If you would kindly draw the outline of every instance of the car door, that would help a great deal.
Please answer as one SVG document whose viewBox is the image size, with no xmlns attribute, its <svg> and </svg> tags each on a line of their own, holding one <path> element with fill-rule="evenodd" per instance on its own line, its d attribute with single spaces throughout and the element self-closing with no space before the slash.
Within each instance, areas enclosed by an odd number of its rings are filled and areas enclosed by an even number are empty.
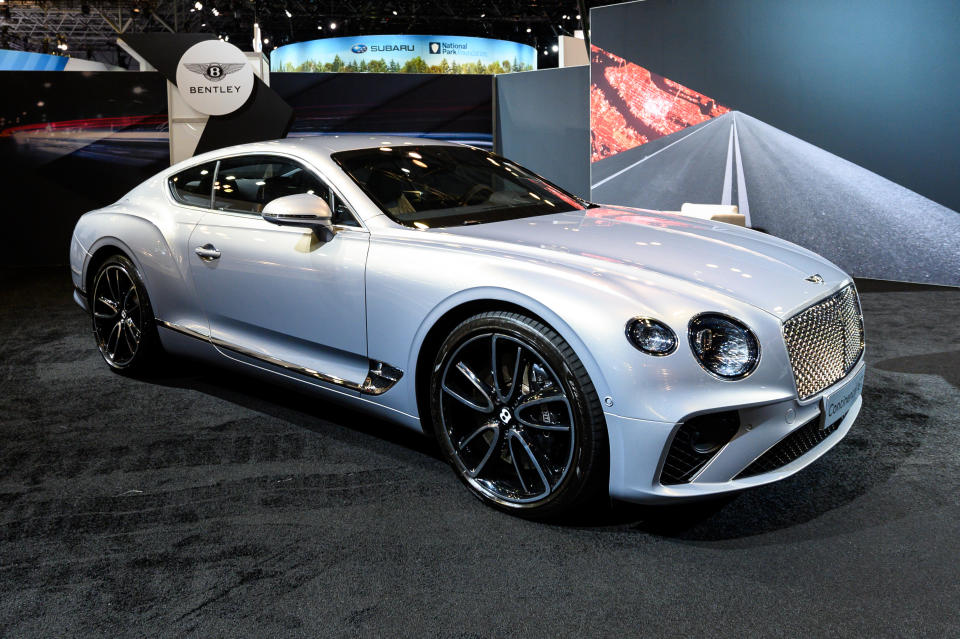
<svg viewBox="0 0 960 639">
<path fill-rule="evenodd" d="M 190 237 L 190 269 L 209 324 L 212 341 L 226 355 L 253 363 L 264 362 L 342 386 L 363 383 L 369 369 L 367 358 L 364 279 L 369 237 L 344 203 L 317 174 L 297 160 L 285 156 L 259 154 L 220 159 L 213 185 L 213 210 L 204 215 Z M 259 215 L 264 205 L 275 198 L 300 193 L 311 193 L 327 200 L 334 211 L 334 235 L 328 240 L 305 228 L 273 225 Z"/>
</svg>

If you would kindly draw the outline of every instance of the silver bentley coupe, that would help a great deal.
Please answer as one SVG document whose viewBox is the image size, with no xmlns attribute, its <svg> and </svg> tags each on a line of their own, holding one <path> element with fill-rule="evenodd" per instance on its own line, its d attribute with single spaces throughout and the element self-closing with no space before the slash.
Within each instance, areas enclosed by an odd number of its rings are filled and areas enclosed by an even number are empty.
<svg viewBox="0 0 960 639">
<path fill-rule="evenodd" d="M 793 475 L 841 441 L 862 408 L 864 338 L 859 296 L 850 277 L 817 254 L 762 233 L 718 222 L 586 202 L 503 157 L 468 146 L 401 137 L 329 136 L 246 144 L 194 157 L 149 179 L 112 205 L 85 214 L 76 225 L 70 252 L 75 301 L 91 315 L 96 343 L 106 363 L 118 372 L 144 371 L 165 352 L 203 358 L 322 394 L 433 437 L 458 477 L 483 502 L 527 517 L 554 517 L 606 497 L 637 502 L 708 496 L 765 484 Z"/>
</svg>

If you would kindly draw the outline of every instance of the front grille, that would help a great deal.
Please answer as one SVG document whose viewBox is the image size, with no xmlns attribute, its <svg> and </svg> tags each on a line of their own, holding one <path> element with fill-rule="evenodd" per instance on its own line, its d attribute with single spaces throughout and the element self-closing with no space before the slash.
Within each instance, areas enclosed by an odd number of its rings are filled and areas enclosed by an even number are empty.
<svg viewBox="0 0 960 639">
<path fill-rule="evenodd" d="M 837 293 L 811 306 L 784 322 L 783 334 L 789 355 L 800 400 L 813 396 L 841 379 L 851 371 L 859 360 L 864 348 L 864 336 L 862 316 L 858 295 L 852 284 Z"/>
<path fill-rule="evenodd" d="M 845 413 L 841 418 L 825 429 L 820 429 L 820 415 L 814 418 L 790 434 L 762 455 L 749 466 L 734 478 L 739 479 L 758 475 L 776 470 L 792 462 L 808 452 L 821 443 L 839 427 L 846 415 Z"/>
</svg>

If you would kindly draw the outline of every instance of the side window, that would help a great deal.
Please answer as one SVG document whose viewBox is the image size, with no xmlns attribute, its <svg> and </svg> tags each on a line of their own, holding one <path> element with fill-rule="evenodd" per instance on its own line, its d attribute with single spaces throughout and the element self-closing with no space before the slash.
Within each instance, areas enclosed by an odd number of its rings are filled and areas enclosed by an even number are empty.
<svg viewBox="0 0 960 639">
<path fill-rule="evenodd" d="M 211 194 L 216 166 L 216 162 L 211 162 L 189 168 L 169 178 L 169 185 L 176 200 L 187 205 L 209 208 L 211 203 Z"/>
<path fill-rule="evenodd" d="M 260 213 L 265 205 L 274 199 L 284 196 L 303 193 L 311 193 L 328 201 L 330 197 L 329 188 L 321 181 L 299 164 L 291 160 L 274 156 L 243 156 L 221 160 L 214 185 L 214 208 L 218 210 L 256 214 Z"/>
</svg>

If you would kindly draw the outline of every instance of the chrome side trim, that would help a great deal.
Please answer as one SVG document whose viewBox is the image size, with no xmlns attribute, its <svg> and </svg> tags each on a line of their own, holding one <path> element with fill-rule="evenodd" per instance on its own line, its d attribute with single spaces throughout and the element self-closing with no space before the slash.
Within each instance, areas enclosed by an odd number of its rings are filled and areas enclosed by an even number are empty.
<svg viewBox="0 0 960 639">
<path fill-rule="evenodd" d="M 369 360 L 369 369 L 368 374 L 362 383 L 350 381 L 296 364 L 225 341 L 186 327 L 156 318 L 155 322 L 159 326 L 184 335 L 210 343 L 217 347 L 226 349 L 256 360 L 264 362 L 307 377 L 369 395 L 381 395 L 394 386 L 403 376 L 402 370 L 380 361 Z"/>
</svg>

